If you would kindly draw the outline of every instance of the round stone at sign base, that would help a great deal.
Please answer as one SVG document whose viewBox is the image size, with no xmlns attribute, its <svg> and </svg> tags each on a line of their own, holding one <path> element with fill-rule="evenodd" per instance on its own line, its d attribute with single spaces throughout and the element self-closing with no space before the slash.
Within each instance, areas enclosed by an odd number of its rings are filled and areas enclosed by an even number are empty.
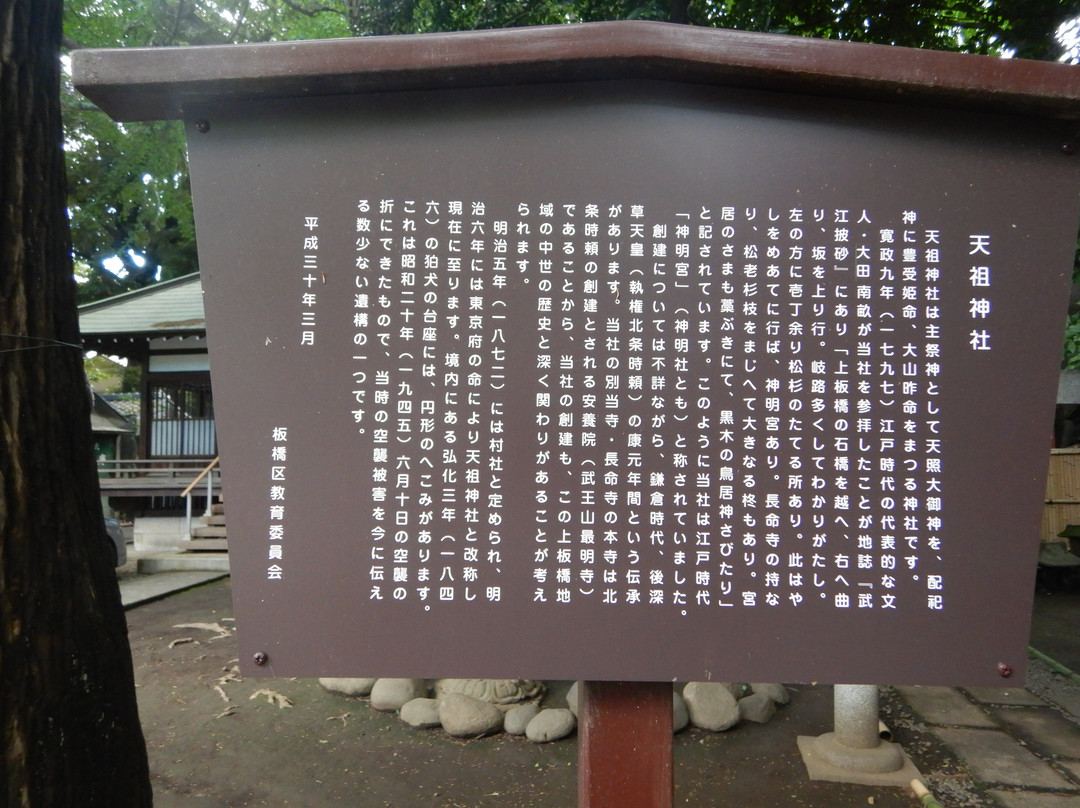
<svg viewBox="0 0 1080 808">
<path fill-rule="evenodd" d="M 526 738 L 535 743 L 545 743 L 562 739 L 572 733 L 576 727 L 576 719 L 573 713 L 567 708 L 553 708 L 540 711 L 529 723 L 526 728 Z"/>
<path fill-rule="evenodd" d="M 399 714 L 402 721 L 415 729 L 429 729 L 441 726 L 438 703 L 435 699 L 425 698 L 414 698 L 402 706 Z"/>
<path fill-rule="evenodd" d="M 730 684 L 714 682 L 691 682 L 686 684 L 682 695 L 688 710 L 690 722 L 696 727 L 715 732 L 723 731 L 736 725 L 740 719 L 739 709 Z"/>
<path fill-rule="evenodd" d="M 511 735 L 521 735 L 525 734 L 528 724 L 540 711 L 540 706 L 535 702 L 527 702 L 515 706 L 506 713 L 504 720 L 504 730 Z"/>
<path fill-rule="evenodd" d="M 326 690 L 348 696 L 356 697 L 369 695 L 377 679 L 373 678 L 320 678 L 319 683 Z"/>
<path fill-rule="evenodd" d="M 907 786 L 914 779 L 921 779 L 921 775 L 899 745 L 882 741 L 874 748 L 859 748 L 847 746 L 838 742 L 835 733 L 830 732 L 819 736 L 799 736 L 797 740 L 799 749 L 811 780 L 887 786 Z"/>
<path fill-rule="evenodd" d="M 405 704 L 413 699 L 427 696 L 427 687 L 425 681 L 421 679 L 380 678 L 374 684 L 371 691 L 371 706 L 377 710 L 386 711 L 397 711 Z"/>
<path fill-rule="evenodd" d="M 575 681 L 571 686 L 566 695 L 567 708 L 574 714 L 575 718 L 578 716 L 578 703 L 579 681 Z"/>
<path fill-rule="evenodd" d="M 754 693 L 738 700 L 737 704 L 740 716 L 742 720 L 758 723 L 766 723 L 776 712 L 776 703 L 767 695 L 763 693 Z"/>
<path fill-rule="evenodd" d="M 504 713 L 495 706 L 479 699 L 459 693 L 449 693 L 439 701 L 438 715 L 443 727 L 450 736 L 462 738 L 474 738 L 500 731 L 503 727 Z"/>
</svg>

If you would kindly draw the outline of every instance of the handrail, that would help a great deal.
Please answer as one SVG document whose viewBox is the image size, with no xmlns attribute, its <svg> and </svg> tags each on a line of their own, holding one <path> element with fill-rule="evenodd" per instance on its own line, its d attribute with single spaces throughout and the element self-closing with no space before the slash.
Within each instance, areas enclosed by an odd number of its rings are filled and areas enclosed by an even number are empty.
<svg viewBox="0 0 1080 808">
<path fill-rule="evenodd" d="M 203 478 L 207 476 L 206 505 L 205 517 L 209 517 L 212 513 L 213 470 L 220 460 L 220 456 L 213 459 L 187 487 L 180 496 L 185 500 L 186 522 L 186 533 L 189 541 L 192 535 L 192 501 L 191 492 Z"/>
<path fill-rule="evenodd" d="M 97 461 L 98 476 L 104 479 L 126 479 L 140 477 L 167 479 L 178 478 L 185 482 L 202 467 L 197 464 L 206 462 L 205 458 L 153 458 L 149 459 L 129 459 L 113 460 L 103 459 Z"/>
<path fill-rule="evenodd" d="M 196 477 L 179 496 L 182 498 L 187 497 L 194 488 L 220 461 L 220 456 L 213 459 Z"/>
</svg>

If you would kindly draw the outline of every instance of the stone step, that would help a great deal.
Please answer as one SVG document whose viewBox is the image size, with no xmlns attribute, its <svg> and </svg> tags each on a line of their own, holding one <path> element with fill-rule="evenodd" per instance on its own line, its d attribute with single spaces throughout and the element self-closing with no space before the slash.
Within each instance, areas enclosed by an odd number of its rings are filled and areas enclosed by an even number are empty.
<svg viewBox="0 0 1080 808">
<path fill-rule="evenodd" d="M 219 515 L 214 515 L 203 517 L 203 523 L 207 526 L 223 526 L 227 523 L 224 514 Z"/>
<path fill-rule="evenodd" d="M 222 539 L 227 538 L 227 528 L 224 526 L 206 526 L 192 528 L 191 535 L 193 539 Z"/>
<path fill-rule="evenodd" d="M 218 515 L 222 515 L 225 511 L 225 507 L 223 502 L 217 502 L 212 504 L 211 509 L 212 514 Z"/>
<path fill-rule="evenodd" d="M 142 575 L 155 573 L 189 571 L 204 571 L 229 572 L 229 559 L 227 555 L 220 553 L 163 553 L 143 557 L 138 559 L 137 566 L 138 573 Z"/>
<path fill-rule="evenodd" d="M 226 552 L 228 548 L 226 539 L 222 538 L 193 538 L 190 540 L 182 540 L 179 544 L 179 549 L 183 552 L 204 552 L 208 551 L 217 552 Z"/>
</svg>

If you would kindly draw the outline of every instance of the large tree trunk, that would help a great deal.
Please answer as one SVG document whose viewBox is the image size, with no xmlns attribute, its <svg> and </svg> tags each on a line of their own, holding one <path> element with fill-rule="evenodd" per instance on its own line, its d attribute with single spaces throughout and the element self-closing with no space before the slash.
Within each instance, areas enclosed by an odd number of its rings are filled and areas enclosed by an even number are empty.
<svg viewBox="0 0 1080 808">
<path fill-rule="evenodd" d="M 62 0 L 0 0 L 0 724 L 4 753 L 0 800 L 4 806 L 148 806 L 152 803 L 145 746 L 138 718 L 126 625 L 115 576 L 106 554 L 89 426 L 89 395 L 82 370 L 66 208 L 59 97 L 59 49 Z"/>
</svg>

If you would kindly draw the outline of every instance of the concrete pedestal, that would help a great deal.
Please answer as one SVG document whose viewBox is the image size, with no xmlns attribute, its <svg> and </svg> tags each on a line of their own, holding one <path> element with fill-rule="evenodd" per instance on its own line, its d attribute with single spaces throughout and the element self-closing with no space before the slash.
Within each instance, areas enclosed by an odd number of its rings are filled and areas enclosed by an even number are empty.
<svg viewBox="0 0 1080 808">
<path fill-rule="evenodd" d="M 834 731 L 820 736 L 801 736 L 796 740 L 811 780 L 854 783 L 868 785 L 886 785 L 907 786 L 914 779 L 921 779 L 921 775 L 899 745 L 881 740 L 879 734 L 879 701 L 877 685 L 835 685 L 834 690 Z"/>
</svg>

